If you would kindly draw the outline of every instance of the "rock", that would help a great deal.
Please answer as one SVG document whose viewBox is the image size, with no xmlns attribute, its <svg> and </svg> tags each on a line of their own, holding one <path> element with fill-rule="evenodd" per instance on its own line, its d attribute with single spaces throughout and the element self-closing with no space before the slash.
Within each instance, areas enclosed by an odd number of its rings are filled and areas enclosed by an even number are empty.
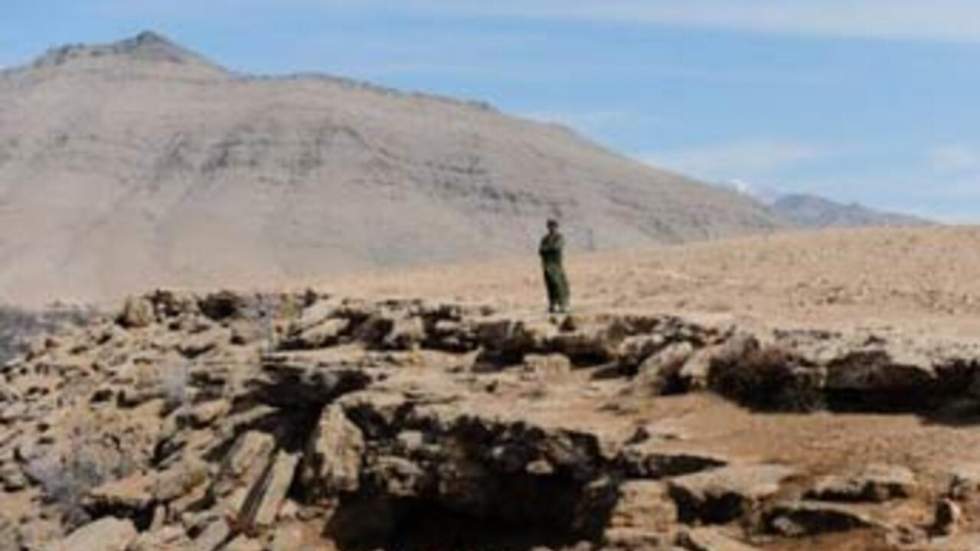
<svg viewBox="0 0 980 551">
<path fill-rule="evenodd" d="M 652 356 L 662 349 L 667 343 L 664 336 L 659 334 L 652 335 L 636 335 L 625 338 L 621 344 L 618 353 L 620 367 L 624 372 L 633 373 L 644 361 Z"/>
<path fill-rule="evenodd" d="M 341 359 L 328 364 L 311 362 L 291 362 L 289 358 L 273 357 L 264 362 L 261 376 L 247 382 L 248 386 L 258 387 L 256 396 L 266 403 L 285 408 L 296 408 L 301 404 L 312 407 L 321 407 L 340 395 L 350 393 L 367 387 L 372 381 L 372 373 L 357 363 Z"/>
<path fill-rule="evenodd" d="M 212 493 L 222 497 L 231 494 L 234 489 L 239 488 L 249 489 L 255 485 L 265 472 L 276 444 L 274 438 L 269 434 L 257 431 L 249 431 L 240 436 L 226 456 L 218 479 L 212 487 Z"/>
<path fill-rule="evenodd" d="M 203 332 L 187 336 L 181 339 L 177 346 L 178 352 L 187 359 L 193 359 L 208 353 L 218 348 L 222 343 L 229 342 L 227 335 L 223 330 L 215 327 Z"/>
<path fill-rule="evenodd" d="M 418 497 L 429 484 L 430 477 L 423 468 L 409 460 L 396 456 L 385 455 L 376 458 L 369 466 L 366 471 L 375 482 L 375 484 L 381 486 L 388 495 L 400 498 L 405 497 Z"/>
<path fill-rule="evenodd" d="M 259 342 L 273 337 L 272 320 L 253 320 L 239 319 L 233 321 L 229 324 L 230 334 L 230 343 L 241 346 Z"/>
<path fill-rule="evenodd" d="M 805 495 L 807 499 L 830 501 L 853 502 L 884 502 L 892 499 L 909 497 L 916 485 L 914 472 L 902 466 L 875 464 L 867 466 L 850 476 L 829 476 L 819 479 Z"/>
<path fill-rule="evenodd" d="M 426 332 L 423 320 L 419 317 L 395 318 L 392 328 L 383 339 L 383 348 L 393 350 L 412 350 L 420 347 L 426 338 Z"/>
<path fill-rule="evenodd" d="M 572 332 L 563 332 L 551 335 L 548 341 L 549 348 L 570 358 L 574 363 L 585 364 L 591 364 L 611 361 L 617 358 L 620 347 L 628 335 L 627 328 L 615 320 L 603 325 L 596 325 L 584 328 L 580 327 Z"/>
<path fill-rule="evenodd" d="M 685 341 L 671 344 L 649 357 L 639 365 L 637 374 L 633 382 L 634 388 L 655 395 L 669 394 L 681 390 L 680 379 L 680 370 L 694 353 L 694 348 L 689 342 Z"/>
<path fill-rule="evenodd" d="M 540 353 L 548 351 L 548 344 L 557 331 L 553 325 L 545 323 L 535 323 L 518 320 L 493 318 L 486 320 L 480 320 L 475 327 L 475 337 L 477 341 L 484 349 L 485 355 L 507 361 L 520 360 L 528 353 Z"/>
<path fill-rule="evenodd" d="M 325 322 L 330 318 L 335 317 L 338 307 L 336 302 L 328 300 L 317 300 L 311 305 L 303 309 L 299 318 L 292 323 L 291 330 L 295 332 L 300 333 Z"/>
<path fill-rule="evenodd" d="M 11 549 L 28 550 L 45 550 L 49 549 L 66 536 L 64 531 L 59 524 L 50 520 L 34 519 L 20 525 L 17 531 L 17 543 L 9 548 Z M 59 551 L 66 551 L 61 548 L 55 547 Z"/>
<path fill-rule="evenodd" d="M 860 507 L 851 505 L 802 500 L 778 503 L 770 507 L 765 514 L 765 525 L 771 531 L 789 537 L 800 537 L 872 527 L 877 525 Z"/>
<path fill-rule="evenodd" d="M 705 528 L 695 528 L 686 530 L 680 533 L 678 537 L 678 544 L 685 549 L 692 551 L 757 551 L 757 548 L 745 544 L 729 536 L 715 528 L 707 527 Z"/>
<path fill-rule="evenodd" d="M 127 551 L 166 551 L 179 549 L 183 551 L 190 547 L 190 540 L 187 536 L 186 532 L 179 526 L 166 526 L 156 530 L 143 533 L 133 542 L 128 546 Z"/>
<path fill-rule="evenodd" d="M 191 407 L 188 411 L 181 413 L 180 417 L 181 421 L 194 428 L 202 428 L 210 425 L 230 412 L 231 408 L 231 403 L 223 399 L 218 399 L 197 404 Z"/>
<path fill-rule="evenodd" d="M 225 290 L 209 294 L 199 300 L 198 303 L 199 310 L 207 317 L 215 321 L 222 321 L 240 314 L 247 303 L 245 297 L 239 295 L 234 292 Z"/>
<path fill-rule="evenodd" d="M 634 478 L 661 479 L 692 474 L 727 466 L 728 462 L 726 458 L 717 455 L 692 451 L 660 449 L 659 442 L 651 441 L 624 447 L 617 460 L 618 464 L 622 466 L 627 475 Z"/>
<path fill-rule="evenodd" d="M 967 534 L 945 538 L 937 538 L 924 547 L 924 551 L 977 551 L 980 547 L 980 532 L 973 534 Z"/>
<path fill-rule="evenodd" d="M 695 351 L 683 364 L 677 374 L 679 380 L 682 387 L 685 391 L 698 391 L 707 389 L 709 376 L 711 369 L 713 360 L 720 351 L 720 347 L 708 347 Z"/>
<path fill-rule="evenodd" d="M 777 493 L 783 480 L 795 474 L 794 470 L 785 466 L 768 464 L 731 466 L 675 478 L 669 481 L 670 494 L 678 505 L 679 517 L 683 522 L 699 520 L 709 523 L 723 523 L 736 519 L 753 508 L 757 503 Z"/>
<path fill-rule="evenodd" d="M 0 486 L 4 491 L 11 492 L 15 492 L 23 489 L 27 487 L 28 481 L 20 466 L 12 462 L 8 462 L 0 465 Z"/>
<path fill-rule="evenodd" d="M 899 359 L 893 358 L 891 351 L 884 349 L 869 349 L 849 352 L 828 364 L 826 387 L 833 391 L 849 391 L 891 393 L 899 393 L 905 391 L 920 393 L 931 388 L 938 378 L 928 358 L 912 356 Z"/>
<path fill-rule="evenodd" d="M 708 385 L 711 390 L 740 404 L 757 410 L 807 412 L 823 408 L 825 400 L 825 373 L 823 368 L 810 365 L 790 350 L 774 345 L 762 347 L 754 337 L 731 338 L 723 347 L 715 349 L 708 377 Z"/>
<path fill-rule="evenodd" d="M 155 502 L 167 503 L 188 494 L 208 481 L 209 468 L 207 463 L 194 457 L 190 456 L 172 465 L 165 470 L 157 474 L 150 491 Z"/>
<path fill-rule="evenodd" d="M 955 534 L 963 516 L 962 510 L 959 504 L 952 500 L 947 498 L 943 498 L 937 503 L 934 515 L 934 520 L 931 529 L 934 534 L 945 536 L 951 536 Z"/>
<path fill-rule="evenodd" d="M 607 529 L 603 536 L 603 551 L 674 551 L 674 547 L 671 543 L 673 538 L 668 534 L 655 533 L 640 529 L 620 527 Z M 530 551 L 552 551 L 546 547 L 535 547 Z M 591 550 L 595 548 L 590 546 L 584 549 Z M 577 549 L 577 547 L 564 549 Z"/>
<path fill-rule="evenodd" d="M 525 374 L 535 379 L 546 380 L 557 378 L 567 374 L 571 371 L 572 367 L 571 362 L 566 356 L 559 354 L 542 355 L 534 354 L 530 354 L 524 357 L 522 367 Z"/>
<path fill-rule="evenodd" d="M 213 522 L 196 537 L 188 547 L 187 551 L 214 551 L 220 548 L 224 542 L 228 539 L 231 534 L 231 528 L 224 519 L 220 518 Z"/>
<path fill-rule="evenodd" d="M 401 316 L 383 309 L 373 313 L 355 328 L 353 334 L 354 339 L 368 348 L 383 348 L 385 339 L 390 335 Z"/>
<path fill-rule="evenodd" d="M 129 297 L 126 300 L 120 313 L 117 318 L 119 324 L 129 329 L 135 329 L 148 327 L 157 321 L 153 305 L 148 299 L 141 297 Z"/>
<path fill-rule="evenodd" d="M 198 313 L 197 297 L 193 293 L 184 291 L 164 290 L 158 290 L 152 295 L 151 300 L 161 314 L 166 317 L 174 317 L 182 315 L 193 315 Z"/>
<path fill-rule="evenodd" d="M 958 465 L 951 470 L 950 495 L 957 499 L 964 499 L 976 493 L 980 492 L 980 464 L 974 463 Z"/>
<path fill-rule="evenodd" d="M 4 549 L 15 550 L 20 548 L 19 533 L 17 525 L 15 521 L 3 515 L 0 515 L 0 549 Z"/>
<path fill-rule="evenodd" d="M 296 473 L 296 468 L 300 458 L 299 454 L 293 454 L 283 451 L 279 451 L 263 477 L 252 487 L 247 496 L 238 517 L 238 524 L 249 529 L 259 529 L 271 526 L 276 519 L 281 505 L 287 493 Z"/>
<path fill-rule="evenodd" d="M 264 546 L 260 540 L 249 538 L 245 536 L 238 536 L 222 548 L 222 551 L 264 551 Z"/>
<path fill-rule="evenodd" d="M 105 483 L 89 491 L 84 501 L 86 508 L 93 511 L 122 511 L 141 512 L 149 508 L 153 499 L 152 491 L 153 479 L 149 476 L 142 474 L 136 474 L 125 478 Z"/>
<path fill-rule="evenodd" d="M 330 540 L 326 539 L 317 531 L 308 534 L 309 528 L 303 524 L 291 522 L 286 522 L 278 525 L 266 551 L 337 551 L 337 547 Z"/>
<path fill-rule="evenodd" d="M 137 530 L 131 521 L 118 519 L 114 517 L 106 517 L 84 526 L 73 532 L 66 538 L 58 542 L 50 544 L 44 548 L 44 551 L 126 551 L 127 547 L 137 538 Z"/>
<path fill-rule="evenodd" d="M 350 320 L 341 318 L 331 318 L 311 327 L 304 329 L 296 335 L 289 338 L 283 344 L 283 349 L 313 350 L 333 346 L 339 343 L 341 336 L 350 328 Z"/>
<path fill-rule="evenodd" d="M 301 480 L 313 499 L 335 496 L 342 492 L 354 492 L 358 489 L 362 458 L 365 448 L 364 438 L 359 428 L 347 418 L 342 408 L 334 404 L 325 408 L 316 427 L 312 433 L 308 441 L 301 474 Z"/>
<path fill-rule="evenodd" d="M 677 522 L 677 509 L 668 492 L 666 485 L 657 481 L 627 481 L 620 486 L 618 501 L 610 514 L 604 538 L 609 545 L 636 548 L 637 544 L 634 537 L 638 534 L 658 535 L 658 541 L 666 540 Z"/>
</svg>

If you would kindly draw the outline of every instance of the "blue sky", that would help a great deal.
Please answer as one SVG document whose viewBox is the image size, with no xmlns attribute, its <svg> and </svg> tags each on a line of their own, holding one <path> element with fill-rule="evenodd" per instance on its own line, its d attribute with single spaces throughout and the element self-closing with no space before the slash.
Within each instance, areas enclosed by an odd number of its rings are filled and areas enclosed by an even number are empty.
<svg viewBox="0 0 980 551">
<path fill-rule="evenodd" d="M 156 30 L 230 68 L 253 73 L 326 72 L 397 87 L 490 101 L 504 112 L 565 123 L 623 154 L 711 181 L 821 194 L 835 199 L 925 215 L 951 222 L 980 222 L 980 2 L 973 0 L 498 0 L 493 2 L 402 0 L 4 0 L 0 6 L 0 67 L 19 64 L 60 43 L 112 41 L 148 29 Z"/>
</svg>

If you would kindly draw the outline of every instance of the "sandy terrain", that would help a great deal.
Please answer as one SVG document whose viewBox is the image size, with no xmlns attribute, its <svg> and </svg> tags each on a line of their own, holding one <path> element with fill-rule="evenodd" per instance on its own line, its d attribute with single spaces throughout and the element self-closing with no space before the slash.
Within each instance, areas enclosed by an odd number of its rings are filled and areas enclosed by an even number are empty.
<svg viewBox="0 0 980 551">
<path fill-rule="evenodd" d="M 635 310 L 695 315 L 727 315 L 743 322 L 776 326 L 826 327 L 895 327 L 912 331 L 963 338 L 980 335 L 980 227 L 943 227 L 939 228 L 834 230 L 786 233 L 776 235 L 603 253 L 566 252 L 567 268 L 572 283 L 574 308 L 579 311 Z M 526 258 L 376 273 L 306 282 L 343 295 L 422 297 L 500 303 L 516 309 L 540 310 L 544 300 L 538 265 L 532 250 Z"/>
<path fill-rule="evenodd" d="M 0 473 L 21 510 L 8 514 L 15 526 L 51 529 L 37 537 L 64 538 L 70 525 L 51 521 L 52 506 L 41 499 L 50 484 L 25 481 L 38 462 L 20 462 L 12 450 L 72 454 L 79 437 L 100 453 L 99 461 L 114 466 L 120 444 L 106 445 L 102 430 L 121 435 L 151 481 L 166 474 L 165 464 L 191 465 L 198 456 L 212 463 L 203 488 L 230 476 L 209 450 L 231 444 L 244 417 L 266 415 L 273 428 L 251 438 L 278 439 L 283 450 L 318 437 L 310 429 L 317 415 L 333 435 L 362 430 L 366 443 L 344 451 L 345 440 L 329 441 L 324 452 L 364 457 L 364 466 L 348 466 L 364 484 L 389 481 L 356 494 L 369 501 L 362 512 L 349 491 L 327 507 L 287 488 L 296 470 L 295 455 L 269 455 L 268 480 L 244 478 L 251 499 L 268 502 L 275 525 L 241 534 L 256 549 L 275 549 L 296 528 L 321 549 L 334 549 L 315 534 L 325 534 L 343 550 L 365 549 L 345 539 L 343 522 L 387 514 L 377 492 L 412 497 L 383 533 L 409 542 L 407 549 L 472 548 L 427 546 L 434 541 L 480 541 L 474 549 L 532 549 L 517 540 L 497 547 L 497 537 L 516 537 L 557 549 L 570 549 L 546 516 L 529 512 L 515 525 L 505 513 L 523 505 L 539 511 L 550 494 L 509 494 L 519 484 L 478 450 L 459 451 L 473 434 L 493 435 L 505 465 L 507 445 L 534 446 L 557 464 L 532 462 L 523 467 L 549 481 L 558 510 L 582 510 L 568 496 L 592 496 L 554 468 L 567 460 L 596 484 L 608 475 L 622 484 L 609 524 L 587 536 L 607 543 L 649 532 L 670 541 L 705 523 L 709 531 L 769 551 L 974 551 L 980 528 L 980 478 L 964 487 L 951 485 L 955 472 L 980 473 L 980 339 L 975 338 L 980 296 L 980 228 L 926 228 L 789 234 L 597 254 L 567 251 L 576 301 L 572 327 L 544 313 L 537 261 L 530 257 L 480 264 L 452 265 L 313 281 L 269 282 L 267 289 L 294 289 L 274 322 L 249 317 L 248 295 L 193 297 L 163 293 L 129 301 L 120 318 L 102 320 L 39 347 L 30 359 L 13 363 L 7 376 L 15 393 L 5 410 L 10 452 L 0 456 Z M 745 374 L 762 365 L 731 326 L 792 355 L 774 371 L 823 386 L 789 386 L 802 397 L 816 387 L 824 400 L 814 409 L 796 413 L 760 407 L 727 393 L 719 375 L 732 351 L 734 368 Z M 181 499 L 164 505 L 164 522 L 181 542 L 213 531 L 226 537 L 254 519 L 254 510 L 227 499 L 197 503 Z M 721 503 L 693 505 L 681 497 L 699 476 L 718 476 L 722 490 L 752 503 L 734 514 Z M 431 494 L 402 487 L 414 469 L 435 469 L 430 476 L 466 471 L 478 481 L 459 486 L 452 475 Z M 106 503 L 144 495 L 145 475 L 137 474 L 106 490 Z M 802 536 L 772 518 L 790 518 L 779 507 L 799 507 L 812 535 Z M 953 527 L 936 522 L 935 507 L 949 495 L 963 512 Z M 811 498 L 827 477 L 848 480 L 846 497 Z M 855 484 L 899 485 L 898 494 L 879 499 L 855 494 Z M 189 507 L 211 525 L 205 532 L 181 522 L 177 512 Z M 281 501 L 303 511 L 301 525 L 275 514 Z M 458 490 L 469 504 L 490 500 L 493 509 L 455 509 Z M 410 299 L 403 302 L 343 302 L 346 296 Z M 882 464 L 890 477 L 884 483 L 861 470 Z M 629 339 L 655 344 L 633 360 Z M 171 533 L 135 523 L 144 540 Z M 773 329 L 835 329 L 780 337 Z M 174 443 L 170 460 L 158 464 L 156 458 L 164 442 Z M 94 421 L 88 429 L 72 432 L 65 419 Z M 650 508 L 695 518 L 668 517 L 650 519 Z M 23 540 L 34 532 L 11 528 L 0 533 Z M 679 364 L 670 359 L 674 345 L 687 345 Z M 834 520 L 870 524 L 866 529 L 835 525 Z M 959 532 L 959 539 L 944 539 L 936 527 Z M 164 398 L 185 404 L 172 412 L 163 406 Z M 373 426 L 390 415 L 390 431 Z M 416 453 L 411 442 L 436 443 Z M 493 304 L 491 316 L 473 303 Z M 356 534 L 378 532 L 358 523 Z M 781 389 L 752 391 L 765 398 Z M 145 503 L 129 513 L 142 519 Z M 177 422 L 200 417 L 202 426 Z M 630 491 L 649 492 L 631 502 Z M 641 544 L 628 549 L 669 549 Z M 323 294 L 301 292 L 308 285 Z"/>
</svg>

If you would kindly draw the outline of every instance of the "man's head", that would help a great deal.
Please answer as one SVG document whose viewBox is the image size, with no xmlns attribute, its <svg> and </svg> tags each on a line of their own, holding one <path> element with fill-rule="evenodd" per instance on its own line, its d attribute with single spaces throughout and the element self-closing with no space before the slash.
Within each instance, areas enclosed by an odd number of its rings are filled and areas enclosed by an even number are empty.
<svg viewBox="0 0 980 551">
<path fill-rule="evenodd" d="M 547 228 L 550 232 L 554 232 L 558 230 L 559 226 L 559 224 L 557 220 L 552 218 L 547 220 Z"/>
</svg>

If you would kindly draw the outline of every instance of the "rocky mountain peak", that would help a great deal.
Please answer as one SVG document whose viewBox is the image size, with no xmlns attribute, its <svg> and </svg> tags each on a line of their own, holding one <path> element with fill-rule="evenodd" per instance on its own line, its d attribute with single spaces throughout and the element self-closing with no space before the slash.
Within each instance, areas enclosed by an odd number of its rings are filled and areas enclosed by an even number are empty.
<svg viewBox="0 0 980 551">
<path fill-rule="evenodd" d="M 154 31 L 144 31 L 135 36 L 107 44 L 71 44 L 52 48 L 33 63 L 34 68 L 63 66 L 78 61 L 115 58 L 141 62 L 207 66 L 218 69 L 217 66 L 200 55 L 178 44 L 166 37 Z"/>
</svg>

